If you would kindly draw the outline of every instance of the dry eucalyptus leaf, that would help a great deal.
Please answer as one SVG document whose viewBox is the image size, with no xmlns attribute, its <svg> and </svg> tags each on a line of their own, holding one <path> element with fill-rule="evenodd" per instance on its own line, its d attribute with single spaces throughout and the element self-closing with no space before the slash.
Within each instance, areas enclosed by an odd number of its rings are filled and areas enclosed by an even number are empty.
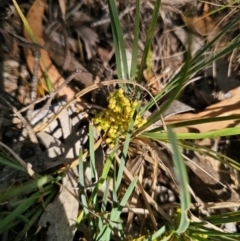
<svg viewBox="0 0 240 241">
<path fill-rule="evenodd" d="M 45 9 L 46 4 L 47 0 L 35 0 L 28 12 L 27 15 L 27 19 L 30 26 L 33 31 L 39 45 L 44 46 L 45 42 L 43 38 L 43 28 L 42 21 Z M 41 83 L 45 86 L 44 73 L 45 67 L 46 67 L 48 71 L 48 75 L 51 81 L 54 88 L 56 88 L 62 84 L 63 84 L 65 80 L 64 79 L 53 64 L 46 50 L 42 50 L 40 51 L 43 61 L 40 61 L 40 67 L 38 73 L 38 75 L 41 79 Z M 28 66 L 31 72 L 33 72 L 34 61 L 34 57 L 31 49 L 27 48 L 25 50 L 25 55 Z M 67 100 L 68 99 L 71 99 L 74 95 L 75 93 L 70 87 L 66 86 L 60 90 L 59 93 L 60 96 L 65 96 Z M 25 27 L 24 30 L 24 36 L 30 41 L 31 41 L 31 37 L 30 37 L 28 32 Z M 47 89 L 46 85 L 45 88 L 46 89 Z"/>
<path fill-rule="evenodd" d="M 240 115 L 240 104 L 239 97 L 240 93 L 240 89 L 239 87 L 230 91 L 231 97 L 227 99 L 221 101 L 215 104 L 208 106 L 204 111 L 197 113 L 189 113 L 179 114 L 172 116 L 167 117 L 165 120 L 166 124 L 172 124 L 184 121 L 201 119 L 206 118 L 211 118 L 219 116 L 229 116 Z M 177 132 L 188 132 L 192 130 L 194 130 L 198 132 L 206 132 L 216 130 L 220 130 L 225 128 L 234 126 L 239 125 L 239 120 L 225 120 L 227 121 L 212 122 L 208 122 L 207 126 L 205 123 L 201 124 L 191 125 L 193 126 L 175 128 L 176 133 Z"/>
<path fill-rule="evenodd" d="M 70 72 L 71 73 L 77 70 L 77 69 L 82 70 L 73 78 L 83 84 L 86 88 L 87 87 L 93 84 L 93 77 L 91 73 L 85 68 L 83 66 L 74 56 L 68 49 L 66 57 L 64 39 L 63 35 L 52 33 L 48 41 L 45 46 L 48 51 L 49 54 L 58 67 L 62 68 L 66 71 Z"/>
<path fill-rule="evenodd" d="M 176 114 L 192 111 L 194 111 L 194 109 L 190 106 L 178 100 L 174 100 L 167 110 L 163 113 L 164 118 L 165 117 L 168 117 L 172 116 Z"/>
<path fill-rule="evenodd" d="M 77 32 L 84 43 L 85 49 L 87 54 L 87 58 L 88 60 L 92 58 L 96 53 L 96 43 L 100 42 L 99 41 L 98 36 L 95 31 L 88 27 L 89 26 L 83 25 L 82 26 L 76 27 L 74 28 L 76 32 Z"/>
<path fill-rule="evenodd" d="M 172 104 L 169 107 L 163 114 L 164 119 L 165 118 L 169 118 L 167 117 L 173 116 L 177 114 L 192 111 L 194 111 L 194 109 L 186 104 L 178 100 L 174 100 Z M 159 116 L 159 121 L 156 122 L 147 129 L 150 130 L 156 128 L 163 125 L 161 121 Z M 155 113 L 146 112 L 145 114 L 145 118 L 151 117 L 150 116 Z M 161 104 L 164 105 L 164 104 L 165 103 Z M 156 111 L 158 111 L 157 109 Z"/>
</svg>

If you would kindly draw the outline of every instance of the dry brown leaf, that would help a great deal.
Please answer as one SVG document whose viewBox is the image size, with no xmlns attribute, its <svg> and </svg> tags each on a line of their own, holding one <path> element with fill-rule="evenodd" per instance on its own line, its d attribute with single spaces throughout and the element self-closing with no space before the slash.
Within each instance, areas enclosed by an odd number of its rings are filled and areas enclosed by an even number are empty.
<svg viewBox="0 0 240 241">
<path fill-rule="evenodd" d="M 29 10 L 27 14 L 27 18 L 28 22 L 31 27 L 32 31 L 33 31 L 38 43 L 42 46 L 44 46 L 45 42 L 43 38 L 43 30 L 42 21 L 47 0 L 35 0 L 33 4 Z M 38 72 L 38 76 L 45 89 L 47 89 L 45 82 L 44 75 L 44 65 L 46 66 L 47 72 L 50 79 L 54 88 L 56 88 L 61 85 L 65 81 L 53 64 L 46 50 L 41 50 L 41 53 L 42 61 L 40 61 L 40 67 Z M 33 72 L 34 61 L 34 57 L 32 53 L 31 49 L 25 49 L 25 55 L 28 66 L 31 72 Z M 66 86 L 60 90 L 59 93 L 60 96 L 65 96 L 67 100 L 68 99 L 72 98 L 75 93 L 70 87 Z M 31 39 L 25 27 L 24 30 L 24 36 L 30 41 L 32 40 Z"/>
<path fill-rule="evenodd" d="M 96 32 L 86 25 L 83 25 L 79 26 L 74 28 L 74 29 L 78 34 L 82 40 L 84 44 L 86 53 L 87 54 L 87 58 L 88 60 L 92 58 L 96 53 L 96 43 L 100 42 L 99 41 L 98 36 Z"/>
<path fill-rule="evenodd" d="M 196 120 L 206 118 L 218 117 L 223 116 L 227 116 L 240 115 L 240 87 L 239 87 L 230 91 L 232 97 L 219 102 L 208 107 L 203 111 L 199 113 L 190 113 L 180 114 L 165 118 L 165 123 L 168 124 L 178 123 L 183 121 Z M 240 117 L 239 120 L 231 120 L 223 121 L 201 124 L 194 125 L 186 127 L 174 128 L 178 132 L 188 132 L 192 130 L 194 130 L 198 132 L 206 132 L 216 130 L 220 130 L 224 128 L 235 126 L 240 123 Z"/>
<path fill-rule="evenodd" d="M 210 9 L 209 8 L 209 3 L 205 2 L 204 4 L 203 11 L 203 16 L 183 17 L 182 18 L 187 27 L 189 27 L 192 31 L 201 36 L 209 36 L 209 40 L 211 40 L 214 36 L 218 30 L 218 28 L 216 27 L 220 19 L 214 20 L 209 16 Z"/>
</svg>

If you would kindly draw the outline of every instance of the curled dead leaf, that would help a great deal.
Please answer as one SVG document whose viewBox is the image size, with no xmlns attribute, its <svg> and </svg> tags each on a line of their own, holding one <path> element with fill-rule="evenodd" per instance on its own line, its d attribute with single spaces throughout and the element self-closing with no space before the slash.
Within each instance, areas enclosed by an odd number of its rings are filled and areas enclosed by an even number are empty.
<svg viewBox="0 0 240 241">
<path fill-rule="evenodd" d="M 187 27 L 189 28 L 195 33 L 201 36 L 208 36 L 208 40 L 210 40 L 214 38 L 219 29 L 217 26 L 218 22 L 219 24 L 219 19 L 214 19 L 210 16 L 209 15 L 210 11 L 209 7 L 209 3 L 205 2 L 203 6 L 203 15 L 201 16 L 193 16 L 189 17 L 183 16 L 182 18 Z"/>
</svg>

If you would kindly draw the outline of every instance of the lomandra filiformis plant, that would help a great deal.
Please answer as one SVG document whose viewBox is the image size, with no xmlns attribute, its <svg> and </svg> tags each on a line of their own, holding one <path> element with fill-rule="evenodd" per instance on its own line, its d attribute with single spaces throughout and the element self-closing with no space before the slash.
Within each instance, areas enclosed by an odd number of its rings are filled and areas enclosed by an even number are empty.
<svg viewBox="0 0 240 241">
<path fill-rule="evenodd" d="M 99 131 L 103 130 L 106 134 L 106 138 L 105 141 L 111 149 L 116 145 L 114 144 L 117 137 L 121 139 L 126 139 L 126 134 L 128 130 L 130 121 L 132 120 L 134 113 L 139 102 L 135 101 L 131 102 L 128 98 L 124 96 L 124 90 L 121 88 L 111 93 L 107 98 L 108 103 L 108 108 L 104 110 L 99 113 L 94 117 L 93 122 L 97 127 Z M 142 118 L 139 114 L 137 114 L 134 123 L 134 127 L 137 128 L 141 127 L 142 125 L 146 123 L 146 119 Z"/>
</svg>

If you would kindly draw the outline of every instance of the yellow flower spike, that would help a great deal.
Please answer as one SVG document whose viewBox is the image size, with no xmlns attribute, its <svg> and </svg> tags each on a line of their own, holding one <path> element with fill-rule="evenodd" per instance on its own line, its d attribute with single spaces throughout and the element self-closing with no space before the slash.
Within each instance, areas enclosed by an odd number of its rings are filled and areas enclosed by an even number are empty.
<svg viewBox="0 0 240 241">
<path fill-rule="evenodd" d="M 129 121 L 129 119 L 127 115 L 123 116 L 121 120 L 122 124 L 130 122 Z"/>
<path fill-rule="evenodd" d="M 119 106 L 123 106 L 122 102 L 123 103 L 124 100 L 125 102 L 125 97 L 123 96 L 118 96 L 117 101 L 117 102 Z"/>
<path fill-rule="evenodd" d="M 139 128 L 144 125 L 147 121 L 146 119 L 143 119 L 139 120 L 139 122 L 137 126 Z"/>
<path fill-rule="evenodd" d="M 141 117 L 138 113 L 136 116 L 137 121 L 138 119 L 139 121 Z"/>
<path fill-rule="evenodd" d="M 117 130 L 119 127 L 118 123 L 114 123 L 112 126 L 112 128 Z"/>
<path fill-rule="evenodd" d="M 134 112 L 139 102 L 135 101 L 131 102 L 128 98 L 124 96 L 124 91 L 122 88 L 110 93 L 107 98 L 108 104 L 108 108 L 95 115 L 93 122 L 97 127 L 98 130 L 102 130 L 103 132 L 107 133 L 106 143 L 110 148 L 114 148 L 114 141 L 119 135 L 120 140 L 126 138 L 126 133 L 128 129 L 131 120 L 134 114 Z M 147 122 L 139 115 L 137 115 L 134 125 L 134 127 L 139 127 Z"/>
<path fill-rule="evenodd" d="M 115 106 L 116 105 L 116 101 L 115 98 L 111 98 L 110 100 L 109 98 L 109 105 L 114 105 Z"/>
<path fill-rule="evenodd" d="M 112 114 L 112 110 L 106 110 L 104 113 L 104 119 Z"/>
<path fill-rule="evenodd" d="M 129 114 L 129 115 L 131 119 L 134 114 L 134 110 L 131 110 Z"/>
</svg>

